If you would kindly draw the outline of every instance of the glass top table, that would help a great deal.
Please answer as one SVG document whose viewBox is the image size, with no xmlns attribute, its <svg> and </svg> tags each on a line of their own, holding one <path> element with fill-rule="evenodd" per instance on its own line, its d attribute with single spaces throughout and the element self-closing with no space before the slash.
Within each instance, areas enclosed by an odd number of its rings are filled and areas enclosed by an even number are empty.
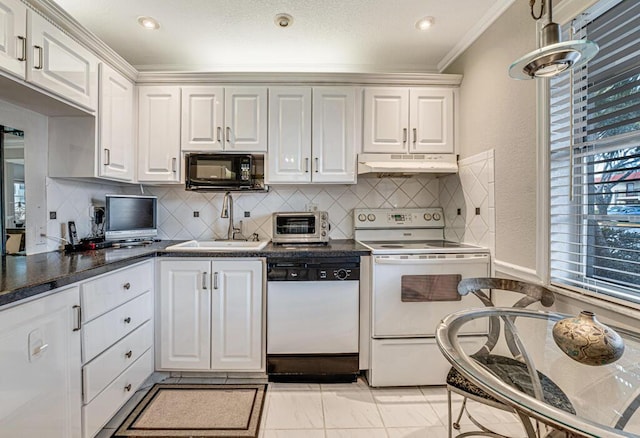
<svg viewBox="0 0 640 438">
<path fill-rule="evenodd" d="M 515 410 L 522 417 L 536 419 L 556 429 L 587 437 L 640 437 L 640 341 L 640 334 L 617 328 L 615 329 L 625 342 L 624 354 L 615 362 L 607 365 L 593 366 L 582 364 L 567 356 L 556 344 L 552 335 L 552 329 L 557 321 L 574 315 L 523 309 L 488 307 L 481 309 L 471 309 L 454 313 L 446 317 L 439 325 L 436 332 L 436 340 L 443 354 L 461 374 L 487 393 Z M 523 361 L 530 376 L 538 375 L 535 370 L 549 377 L 567 397 L 573 409 L 560 409 L 548 403 L 542 388 L 525 391 L 514 384 L 508 384 L 482 364 L 483 353 L 471 350 L 469 346 L 474 343 L 459 342 L 465 335 L 459 335 L 460 329 L 471 321 L 486 319 L 498 316 L 502 327 L 500 340 L 491 353 L 513 358 L 504 338 L 504 333 L 511 334 L 523 355 L 519 360 Z"/>
</svg>

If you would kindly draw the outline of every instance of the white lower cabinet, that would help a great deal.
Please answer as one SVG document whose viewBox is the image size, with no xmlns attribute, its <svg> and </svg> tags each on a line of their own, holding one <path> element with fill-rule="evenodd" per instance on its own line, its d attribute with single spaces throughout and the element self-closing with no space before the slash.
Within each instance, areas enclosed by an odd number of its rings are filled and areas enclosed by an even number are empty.
<svg viewBox="0 0 640 438">
<path fill-rule="evenodd" d="M 263 259 L 228 259 L 160 259 L 159 264 L 160 273 L 159 300 L 159 321 L 157 345 L 158 350 L 158 368 L 164 370 L 254 371 L 265 371 L 264 355 L 263 302 Z"/>
<path fill-rule="evenodd" d="M 146 261 L 141 263 L 90 279 L 80 284 L 83 311 L 82 340 L 82 383 L 83 387 L 82 412 L 82 437 L 87 438 L 95 436 L 124 403 L 130 398 L 145 380 L 154 370 L 153 329 L 153 290 L 154 266 L 152 261 Z"/>
<path fill-rule="evenodd" d="M 80 426 L 81 391 L 80 366 L 80 338 L 78 309 L 80 302 L 78 286 L 73 286 L 50 295 L 0 312 L 0 438 L 28 437 L 51 438 L 79 438 L 81 433 Z"/>
</svg>

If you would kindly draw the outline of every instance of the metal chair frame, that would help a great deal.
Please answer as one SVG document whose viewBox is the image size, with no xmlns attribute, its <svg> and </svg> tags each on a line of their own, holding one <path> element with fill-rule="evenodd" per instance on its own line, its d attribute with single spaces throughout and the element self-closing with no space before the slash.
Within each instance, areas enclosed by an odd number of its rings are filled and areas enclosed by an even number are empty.
<svg viewBox="0 0 640 438">
<path fill-rule="evenodd" d="M 533 437 L 548 436 L 556 436 L 557 430 L 547 430 L 543 433 L 540 429 L 540 423 L 536 422 L 536 428 L 532 424 L 530 418 L 506 405 L 500 402 L 476 396 L 451 385 L 447 383 L 448 419 L 448 437 L 453 438 L 453 429 L 460 430 L 460 421 L 464 413 L 479 430 L 466 432 L 458 434 L 455 438 L 462 438 L 472 436 L 485 436 L 497 438 L 511 438 L 496 432 L 483 425 L 471 415 L 467 407 L 467 400 L 471 400 L 502 410 L 513 413 L 519 417 L 528 436 Z M 499 278 L 468 278 L 461 281 L 458 286 L 458 292 L 462 297 L 472 293 L 487 307 L 495 307 L 493 301 L 482 289 L 494 290 L 493 289 L 525 294 L 512 307 L 517 308 L 523 308 L 538 302 L 545 307 L 549 307 L 554 304 L 555 298 L 553 292 L 542 286 L 514 280 Z M 489 354 L 498 342 L 500 336 L 501 326 L 500 317 L 490 317 L 488 337 L 487 342 L 474 354 Z M 513 331 L 507 330 L 504 335 L 508 347 L 515 360 L 528 361 L 526 354 L 519 344 L 519 339 L 513 335 Z M 464 397 L 457 419 L 453 422 L 452 407 L 452 391 Z M 531 377 L 537 390 L 541 392 L 541 387 L 537 374 L 532 373 Z M 513 327 L 515 318 L 505 318 L 504 324 Z"/>
</svg>

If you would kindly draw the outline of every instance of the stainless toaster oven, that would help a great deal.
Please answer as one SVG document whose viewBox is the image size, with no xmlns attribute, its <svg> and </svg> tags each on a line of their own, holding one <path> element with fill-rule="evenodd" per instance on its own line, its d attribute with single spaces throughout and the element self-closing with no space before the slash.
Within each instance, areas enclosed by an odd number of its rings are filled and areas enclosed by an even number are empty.
<svg viewBox="0 0 640 438">
<path fill-rule="evenodd" d="M 273 227 L 272 242 L 279 244 L 288 243 L 328 243 L 330 226 L 329 227 L 328 213 L 325 211 L 315 211 L 311 212 L 275 212 L 272 217 Z"/>
</svg>

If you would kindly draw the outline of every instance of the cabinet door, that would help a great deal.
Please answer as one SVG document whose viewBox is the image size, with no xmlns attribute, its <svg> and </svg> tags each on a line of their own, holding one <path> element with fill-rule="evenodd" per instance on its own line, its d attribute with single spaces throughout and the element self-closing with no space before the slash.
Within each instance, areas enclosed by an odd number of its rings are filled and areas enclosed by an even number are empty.
<svg viewBox="0 0 640 438">
<path fill-rule="evenodd" d="M 222 133 L 223 127 L 223 115 L 224 89 L 220 87 L 182 87 L 182 95 L 181 150 L 186 151 L 223 151 L 224 138 Z"/>
<path fill-rule="evenodd" d="M 138 151 L 138 181 L 167 182 L 180 182 L 179 166 L 180 162 L 180 88 L 170 86 L 143 86 L 138 88 L 138 128 L 139 132 Z"/>
<path fill-rule="evenodd" d="M 306 87 L 277 87 L 269 89 L 269 151 L 267 156 L 266 183 L 272 183 L 310 182 L 312 170 L 311 153 L 311 89 Z"/>
<path fill-rule="evenodd" d="M 242 260 L 238 259 L 225 261 L 213 260 L 213 267 L 212 344 L 212 370 L 249 370 L 258 371 L 264 369 L 263 356 L 262 328 L 263 324 L 262 294 L 262 262 L 258 260 Z"/>
<path fill-rule="evenodd" d="M 267 87 L 238 87 L 238 88 L 225 88 L 225 130 L 224 134 L 225 140 L 224 150 L 231 151 L 254 152 L 267 152 Z"/>
<path fill-rule="evenodd" d="M 355 109 L 356 91 L 353 87 L 322 87 L 313 89 L 313 111 L 312 166 L 313 170 L 312 177 L 313 182 L 356 183 L 355 165 L 356 161 L 356 113 Z"/>
<path fill-rule="evenodd" d="M 452 89 L 440 88 L 410 90 L 410 119 L 411 135 L 410 152 L 427 153 L 454 153 L 454 95 Z"/>
<path fill-rule="evenodd" d="M 36 13 L 28 12 L 30 50 L 27 55 L 27 80 L 92 111 L 96 110 L 98 98 L 98 59 L 86 49 Z"/>
<path fill-rule="evenodd" d="M 73 331 L 80 324 L 74 306 L 79 306 L 79 292 L 77 286 L 0 312 L 0 373 L 2 381 L 0 404 L 0 438 L 26 437 L 65 438 L 79 438 L 81 423 L 81 385 L 80 330 Z"/>
<path fill-rule="evenodd" d="M 0 69 L 7 71 L 23 79 L 25 78 L 25 64 L 27 52 L 26 27 L 27 7 L 18 0 L 0 0 Z"/>
<path fill-rule="evenodd" d="M 99 122 L 99 145 L 100 151 L 98 172 L 99 176 L 111 179 L 130 181 L 134 180 L 134 169 L 133 118 L 134 84 L 103 62 L 100 66 Z"/>
<path fill-rule="evenodd" d="M 405 88 L 366 88 L 364 94 L 363 152 L 384 153 L 408 153 L 409 90 Z"/>
<path fill-rule="evenodd" d="M 206 370 L 210 368 L 210 283 L 211 273 L 209 261 L 196 260 L 192 261 L 184 261 L 161 260 L 160 265 L 159 310 L 159 339 L 157 343 L 159 351 L 159 369 L 166 369 Z"/>
</svg>

